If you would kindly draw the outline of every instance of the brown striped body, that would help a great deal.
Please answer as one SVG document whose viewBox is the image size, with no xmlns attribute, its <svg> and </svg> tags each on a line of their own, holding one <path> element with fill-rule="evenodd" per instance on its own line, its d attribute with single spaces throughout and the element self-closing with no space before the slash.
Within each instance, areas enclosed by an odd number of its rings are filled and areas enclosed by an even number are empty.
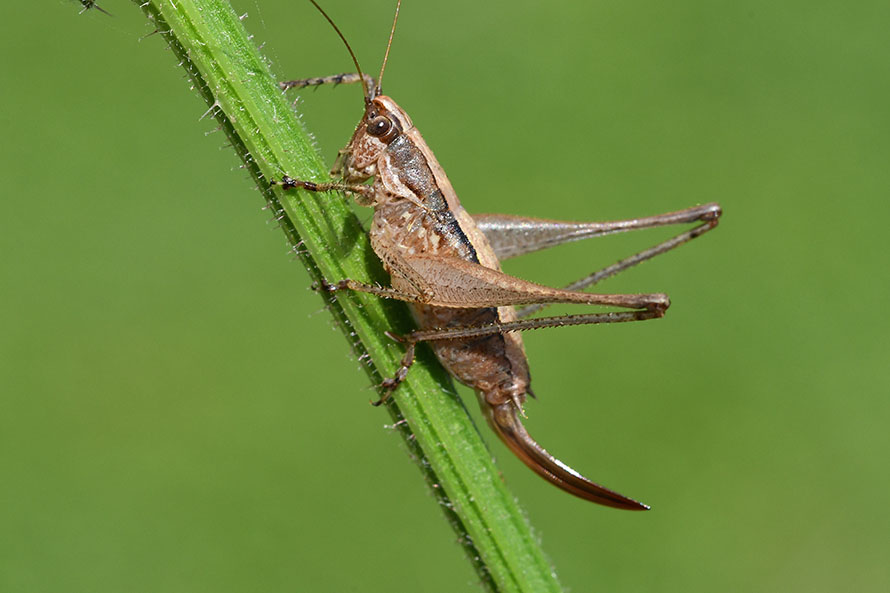
<svg viewBox="0 0 890 593">
<path fill-rule="evenodd" d="M 388 199 L 377 203 L 370 233 L 372 245 L 391 276 L 393 288 L 407 292 L 423 291 L 423 283 L 435 283 L 440 291 L 449 283 L 449 278 L 427 278 L 412 281 L 412 270 L 405 270 L 398 264 L 403 259 L 395 256 L 428 255 L 445 258 L 457 258 L 500 271 L 499 263 L 487 240 L 460 204 L 443 169 L 438 165 L 416 128 L 405 118 L 409 128 L 391 142 L 379 156 L 375 184 L 380 184 Z M 513 332 L 472 338 L 435 341 L 430 344 L 445 368 L 461 382 L 483 394 L 489 405 L 511 401 L 521 404 L 525 399 L 529 378 L 528 367 L 520 333 Z M 411 303 L 412 312 L 420 328 L 427 329 L 466 327 L 516 320 L 514 307 L 454 308 Z M 387 97 L 377 97 L 392 112 L 397 106 Z M 452 290 L 459 294 L 462 287 L 455 285 Z"/>
</svg>

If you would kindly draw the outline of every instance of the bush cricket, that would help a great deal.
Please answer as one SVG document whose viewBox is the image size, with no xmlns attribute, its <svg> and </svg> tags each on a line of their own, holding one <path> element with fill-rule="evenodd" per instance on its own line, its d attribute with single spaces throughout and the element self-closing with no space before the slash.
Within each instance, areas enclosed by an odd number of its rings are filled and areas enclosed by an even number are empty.
<svg viewBox="0 0 890 593">
<path fill-rule="evenodd" d="M 349 143 L 340 151 L 330 176 L 341 181 L 315 182 L 284 177 L 276 183 L 286 189 L 298 188 L 312 192 L 342 191 L 354 196 L 358 204 L 375 209 L 370 231 L 371 245 L 391 278 L 391 287 L 378 287 L 347 278 L 318 288 L 329 291 L 356 290 L 407 302 L 420 329 L 404 336 L 390 336 L 404 344 L 406 351 L 396 375 L 385 381 L 381 404 L 408 374 L 418 342 L 427 342 L 447 370 L 462 383 L 474 389 L 486 419 L 496 434 L 525 464 L 552 484 L 580 498 L 620 509 L 644 510 L 650 507 L 594 483 L 549 454 L 527 432 L 522 424 L 523 404 L 531 393 L 527 360 L 519 331 L 538 328 L 648 320 L 662 317 L 671 302 L 665 294 L 599 294 L 583 292 L 585 288 L 698 237 L 717 226 L 722 209 L 714 203 L 650 217 L 611 222 L 573 223 L 496 214 L 472 216 L 465 211 L 440 164 L 405 111 L 382 91 L 382 81 L 400 9 L 399 0 L 378 79 L 363 73 L 356 57 L 343 34 L 315 0 L 310 0 L 337 32 L 350 53 L 356 72 L 280 83 L 282 90 L 327 84 L 360 83 L 364 96 L 364 113 Z M 694 228 L 559 289 L 528 282 L 501 272 L 499 261 L 568 242 L 613 233 L 686 223 L 700 223 Z M 615 307 L 623 311 L 531 318 L 530 314 L 554 302 Z"/>
</svg>

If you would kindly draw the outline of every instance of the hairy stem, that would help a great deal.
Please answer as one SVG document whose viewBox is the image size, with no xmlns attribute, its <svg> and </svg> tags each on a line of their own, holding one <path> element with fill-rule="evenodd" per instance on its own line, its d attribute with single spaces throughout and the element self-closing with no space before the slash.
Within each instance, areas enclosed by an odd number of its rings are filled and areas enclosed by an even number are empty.
<svg viewBox="0 0 890 593">
<path fill-rule="evenodd" d="M 287 237 L 314 280 L 351 278 L 386 283 L 386 278 L 370 247 L 365 232 L 342 197 L 270 189 L 269 182 L 286 174 L 296 178 L 322 181 L 327 178 L 326 170 L 307 135 L 236 14 L 226 0 L 135 0 L 170 46 L 227 135 L 273 211 Z M 561 591 L 553 571 L 516 502 L 503 483 L 486 448 L 444 371 L 428 356 L 422 356 L 387 407 L 446 516 L 454 528 L 485 589 L 501 592 Z M 359 294 L 343 294 L 329 300 L 329 308 L 376 385 L 397 370 L 402 348 L 385 337 L 384 330 L 406 333 L 411 330 L 404 305 Z"/>
</svg>

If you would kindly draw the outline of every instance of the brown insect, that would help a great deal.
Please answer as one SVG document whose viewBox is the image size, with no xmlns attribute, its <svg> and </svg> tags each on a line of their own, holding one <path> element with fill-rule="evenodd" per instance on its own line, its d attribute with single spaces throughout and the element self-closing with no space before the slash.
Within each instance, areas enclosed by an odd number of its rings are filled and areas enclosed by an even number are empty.
<svg viewBox="0 0 890 593">
<path fill-rule="evenodd" d="M 662 317 L 670 304 L 666 294 L 592 294 L 580 290 L 704 234 L 717 225 L 722 209 L 714 203 L 656 216 L 613 222 L 573 223 L 496 214 L 472 216 L 463 209 L 447 176 L 406 112 L 380 90 L 399 11 L 399 1 L 378 80 L 363 74 L 354 53 L 340 30 L 314 0 L 310 0 L 336 30 L 352 56 L 356 73 L 280 83 L 283 90 L 332 83 L 361 83 L 364 93 L 365 111 L 348 145 L 341 150 L 330 175 L 343 181 L 319 183 L 285 177 L 278 183 L 285 188 L 300 188 L 314 192 L 343 191 L 353 195 L 359 204 L 375 208 L 370 233 L 372 247 L 391 276 L 391 287 L 380 287 L 348 279 L 320 287 L 327 291 L 352 290 L 407 301 L 420 330 L 397 338 L 407 346 L 396 376 L 383 382 L 386 392 L 379 405 L 403 381 L 413 362 L 416 344 L 427 341 L 445 368 L 462 383 L 474 388 L 487 421 L 503 442 L 531 469 L 563 490 L 587 500 L 621 509 L 644 510 L 650 507 L 594 483 L 549 454 L 527 433 L 522 423 L 523 405 L 530 392 L 528 365 L 519 331 L 536 328 L 646 320 Z M 561 290 L 533 283 L 502 273 L 498 261 L 567 242 L 630 230 L 693 222 L 701 224 L 668 240 L 588 276 Z M 626 310 L 531 319 L 528 315 L 553 302 L 617 307 Z"/>
</svg>

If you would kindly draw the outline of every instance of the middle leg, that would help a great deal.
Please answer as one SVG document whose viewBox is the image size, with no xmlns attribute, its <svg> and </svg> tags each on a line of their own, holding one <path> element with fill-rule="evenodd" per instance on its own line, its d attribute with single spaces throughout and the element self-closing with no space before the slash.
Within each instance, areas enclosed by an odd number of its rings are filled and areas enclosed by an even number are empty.
<svg viewBox="0 0 890 593">
<path fill-rule="evenodd" d="M 617 312 L 581 314 L 548 317 L 474 326 L 423 330 L 417 330 L 400 337 L 388 331 L 387 336 L 406 345 L 406 351 L 395 374 L 380 385 L 385 390 L 380 399 L 371 403 L 377 407 L 388 400 L 394 390 L 403 382 L 415 360 L 415 348 L 417 343 L 441 340 L 472 338 L 515 331 L 525 331 L 536 329 L 596 324 L 633 322 L 659 318 L 664 315 L 664 309 Z"/>
</svg>

